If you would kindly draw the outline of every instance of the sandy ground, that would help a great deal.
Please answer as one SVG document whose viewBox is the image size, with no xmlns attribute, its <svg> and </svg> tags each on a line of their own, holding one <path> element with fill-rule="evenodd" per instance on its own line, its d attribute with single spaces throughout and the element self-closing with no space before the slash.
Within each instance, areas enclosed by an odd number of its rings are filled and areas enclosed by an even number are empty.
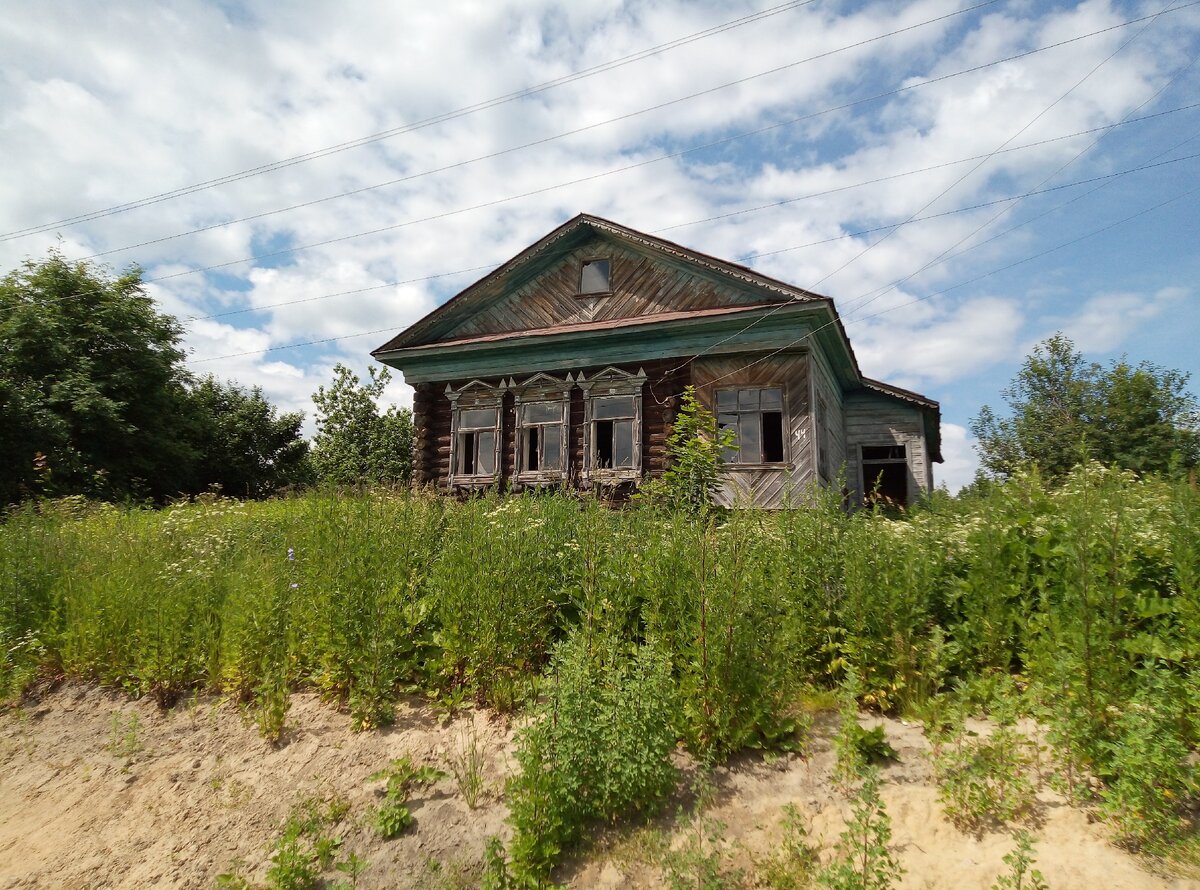
<svg viewBox="0 0 1200 890">
<path fill-rule="evenodd" d="M 420 705 L 401 705 L 394 728 L 353 734 L 348 716 L 310 695 L 293 696 L 286 742 L 278 748 L 265 743 L 231 703 L 202 699 L 169 712 L 96 688 L 76 686 L 58 690 L 32 706 L 0 715 L 0 887 L 213 887 L 218 875 L 236 870 L 257 883 L 264 880 L 272 845 L 289 813 L 305 798 L 342 799 L 350 815 L 330 831 L 370 863 L 359 887 L 472 887 L 488 836 L 508 834 L 497 792 L 512 764 L 512 728 L 470 711 L 444 725 Z M 807 820 L 810 838 L 831 849 L 849 814 L 849 805 L 830 783 L 832 724 L 819 723 L 807 757 L 744 757 L 717 771 L 710 817 L 724 824 L 721 843 L 730 866 L 748 870 L 778 844 L 782 807 L 794 803 Z M 906 872 L 901 887 L 958 890 L 991 887 L 1013 842 L 1005 831 L 966 835 L 943 818 L 929 774 L 926 739 L 918 726 L 864 716 L 864 725 L 882 723 L 901 760 L 884 768 L 882 794 L 893 823 L 893 848 Z M 1109 843 L 1106 828 L 1050 791 L 1042 791 L 1035 817 L 1037 865 L 1053 890 L 1200 888 L 1199 880 L 1153 874 L 1144 864 Z M 485 781 L 494 792 L 471 811 L 450 778 L 412 796 L 415 826 L 396 840 L 382 841 L 369 823 L 383 783 L 367 778 L 397 756 L 437 765 L 472 729 L 485 756 Z M 573 887 L 663 887 L 665 880 L 638 838 L 655 835 L 660 845 L 679 846 L 685 836 L 668 813 L 648 830 L 605 833 L 557 876 Z"/>
</svg>

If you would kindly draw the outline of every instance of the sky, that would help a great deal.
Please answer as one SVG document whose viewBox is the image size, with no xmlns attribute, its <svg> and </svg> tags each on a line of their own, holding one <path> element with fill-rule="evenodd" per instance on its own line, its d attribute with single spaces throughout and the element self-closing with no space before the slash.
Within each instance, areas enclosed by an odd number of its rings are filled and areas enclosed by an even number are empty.
<svg viewBox="0 0 1200 890">
<path fill-rule="evenodd" d="M 968 426 L 983 404 L 1003 408 L 1002 391 L 1034 344 L 1061 330 L 1089 359 L 1103 363 L 1125 356 L 1190 373 L 1200 387 L 1200 64 L 1200 5 L 1194 0 L 1048 2 L 998 0 L 671 2 L 626 0 L 412 3 L 212 2 L 56 2 L 10 4 L 0 29 L 0 271 L 58 250 L 121 271 L 136 263 L 161 309 L 181 319 L 191 371 L 258 387 L 283 410 L 303 410 L 312 433 L 312 394 L 340 361 L 365 376 L 373 348 L 577 213 L 586 211 L 833 297 L 865 374 L 924 393 L 942 403 L 944 456 L 934 478 L 952 490 L 970 481 L 978 464 Z M 412 391 L 397 377 L 385 391 L 388 402 L 409 405 Z"/>
</svg>

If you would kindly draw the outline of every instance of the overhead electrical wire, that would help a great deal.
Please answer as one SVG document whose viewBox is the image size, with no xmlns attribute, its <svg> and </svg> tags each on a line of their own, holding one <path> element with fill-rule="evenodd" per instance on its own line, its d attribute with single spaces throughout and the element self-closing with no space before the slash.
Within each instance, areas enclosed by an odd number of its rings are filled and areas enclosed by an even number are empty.
<svg viewBox="0 0 1200 890">
<path fill-rule="evenodd" d="M 791 0 L 785 3 L 642 50 L 532 86 L 414 122 L 305 153 L 121 204 L 35 226 L 0 234 L 0 242 L 48 231 L 57 228 L 129 211 L 218 186 L 264 174 L 401 135 L 525 98 L 642 60 L 694 42 L 810 4 L 815 0 Z"/>
<path fill-rule="evenodd" d="M 781 207 L 807 200 L 933 171 L 979 159 L 986 155 L 974 155 L 953 160 L 776 201 L 650 230 L 651 234 L 661 234 L 677 229 Z M 506 260 L 497 261 L 405 279 L 387 281 L 372 285 L 297 299 L 185 317 L 184 321 L 199 321 L 248 313 L 439 279 L 467 273 L 493 269 Z M 1001 153 L 1012 153 L 1099 132 L 1106 134 L 1119 127 L 1148 121 L 1200 107 L 1198 102 L 1137 117 L 1127 117 L 1118 122 L 1004 148 Z M 901 223 L 891 223 L 871 228 L 843 233 L 834 237 L 764 252 L 741 254 L 738 262 L 810 247 L 850 237 L 856 237 L 893 228 Z M 1039 190 L 916 218 L 912 222 L 921 222 L 1042 193 L 1048 190 Z M 78 291 L 45 302 L 58 302 L 97 294 L 97 291 Z M 1137 167 L 1098 177 L 1106 179 L 1138 172 L 1146 168 Z M 1090 179 L 1073 182 L 1057 188 L 1066 188 L 1094 181 Z M 154 283 L 162 279 L 143 279 L 142 284 Z"/>
<path fill-rule="evenodd" d="M 1200 185 L 1114 222 L 1052 247 L 943 289 L 922 296 L 905 303 L 885 309 L 868 316 L 841 321 L 847 327 L 868 321 L 886 314 L 924 302 L 935 297 L 969 285 L 1058 251 L 1110 230 L 1116 227 L 1200 192 Z M 840 320 L 836 319 L 817 327 L 798 338 L 760 357 L 709 382 L 715 384 L 799 345 L 812 336 L 836 324 Z"/>
<path fill-rule="evenodd" d="M 151 245 L 236 224 L 296 210 L 453 170 L 547 144 L 635 118 L 808 63 L 819 60 L 971 12 L 1000 0 L 986 0 L 976 5 L 791 62 L 787 64 L 601 121 L 493 152 L 375 184 L 275 209 L 99 252 L 82 258 L 92 259 Z M 837 107 L 722 138 L 711 142 L 656 156 L 631 167 L 623 167 L 599 175 L 607 175 L 686 155 L 795 124 L 819 115 L 845 109 L 852 105 L 843 105 Z M 859 101 L 871 101 L 891 93 Z M 585 180 L 577 180 L 563 185 L 573 185 Z"/>
<path fill-rule="evenodd" d="M 656 159 L 652 159 L 649 161 L 644 161 L 629 167 L 622 168 L 597 174 L 583 179 L 561 184 L 521 195 L 506 198 L 469 208 L 463 208 L 421 220 L 414 220 L 399 224 L 395 226 L 387 227 L 383 230 L 373 230 L 369 232 L 346 236 L 315 244 L 299 246 L 271 254 L 263 255 L 256 257 L 219 264 L 198 269 L 189 270 L 155 278 L 145 279 L 143 283 L 152 283 L 186 275 L 195 274 L 206 271 L 210 271 L 217 268 L 221 268 L 241 262 L 246 262 L 264 258 L 285 253 L 289 253 L 308 248 L 350 239 L 368 234 L 373 234 L 377 232 L 408 225 L 412 225 L 418 222 L 429 221 L 473 209 L 476 209 L 481 206 L 489 206 L 533 194 L 537 194 L 555 188 L 559 188 L 607 175 L 627 169 L 638 166 L 643 166 L 647 163 L 653 163 Z M 1031 50 L 971 68 L 923 81 L 881 94 L 852 102 L 832 109 L 826 109 L 795 120 L 801 120 L 838 110 L 865 102 L 924 86 L 951 78 L 959 76 L 1016 59 L 1025 57 L 1033 54 L 1051 49 L 1080 40 L 1143 21 L 1153 20 L 1168 10 L 1163 10 L 1158 13 L 1137 18 L 1086 34 L 1035 49 Z M 396 282 L 388 282 L 377 285 L 337 292 L 333 294 L 322 295 L 315 297 L 292 301 L 286 301 L 282 303 L 236 310 L 224 313 L 218 313 L 208 316 L 204 316 L 200 318 L 212 318 L 252 311 L 257 311 L 270 308 L 281 305 L 289 305 L 301 302 L 307 302 L 312 300 L 363 292 L 371 290 L 394 286 L 401 284 L 431 280 L 483 269 L 490 268 L 490 264 L 475 266 L 450 272 L 439 273 Z M 754 135 L 752 134 L 740 134 L 739 136 L 729 137 L 716 143 L 711 143 L 705 146 L 696 147 L 671 155 L 676 156 L 692 151 L 729 141 L 733 138 L 740 138 L 745 135 Z M 1142 120 L 1148 119 L 1177 111 L 1185 110 L 1195 106 L 1185 106 L 1182 108 L 1176 109 L 1166 112 L 1161 112 L 1155 115 L 1150 115 L 1136 120 Z M 1100 128 L 1094 128 L 1090 131 L 1081 131 L 1081 133 L 1092 132 L 1098 130 L 1109 131 L 1114 127 L 1131 121 L 1127 119 L 1118 124 L 1110 125 Z M 887 226 L 882 226 L 870 231 L 877 231 L 887 229 L 894 230 L 903 224 L 892 224 Z M 796 121 L 788 121 L 780 124 L 776 124 L 762 130 L 753 131 L 756 133 L 762 132 L 766 129 L 773 129 L 779 126 L 785 126 Z M 1183 5 L 1169 11 L 1177 11 L 1196 4 L 1199 0 Z M 960 163 L 970 159 L 964 159 L 954 162 L 947 162 L 946 164 L 924 169 L 935 169 L 936 167 L 945 166 L 956 163 Z M 737 211 L 732 214 L 725 215 L 734 215 L 738 213 L 752 212 L 753 209 L 765 209 L 771 205 L 764 205 L 764 208 L 754 208 L 751 210 Z M 776 253 L 809 245 L 802 245 L 792 248 L 785 248 L 781 250 L 769 252 Z M 1004 151 L 1015 150 L 1030 146 L 1018 146 L 1010 149 L 1004 147 Z M 893 176 L 911 175 L 912 172 L 924 172 L 923 171 L 912 171 L 902 174 L 896 174 Z M 676 228 L 683 225 L 690 225 L 696 223 L 684 223 L 667 228 Z M 929 217 L 922 217 L 921 219 L 933 218 L 945 214 L 936 214 Z M 1137 172 L 1138 167 L 1133 170 L 1123 171 L 1121 175 L 1125 173 Z M 84 296 L 84 293 L 78 293 L 71 296 L 73 297 Z M 1042 144 L 1047 141 L 1053 140 L 1043 140 L 1042 142 L 1030 144 L 1033 145 Z M 841 237 L 849 237 L 857 233 L 849 233 Z M 1025 195 L 1040 193 L 1039 189 Z M 996 152 L 994 152 L 982 157 L 989 158 Z M 1008 199 L 999 199 L 1002 201 L 1010 201 L 1015 199 L 1010 198 Z M 879 180 L 873 180 L 873 182 L 894 177 L 884 177 Z M 810 196 L 804 196 L 800 198 L 789 200 L 801 200 L 805 197 L 812 197 Z M 962 212 L 962 209 L 954 211 L 948 211 L 949 213 L 958 212 Z M 752 254 L 746 256 L 749 258 L 758 255 Z M 777 202 L 777 204 L 788 203 L 786 202 Z M 1054 137 L 1059 139 L 1068 137 Z M 849 188 L 855 186 L 848 186 L 842 188 Z M 986 206 L 986 204 L 974 206 Z M 1073 183 L 1077 185 L 1082 183 Z"/>
<path fill-rule="evenodd" d="M 1177 0 L 1170 0 L 1159 12 L 1147 18 L 1146 24 L 1093 67 L 1082 77 L 971 169 L 957 179 L 906 219 L 888 229 L 885 234 L 812 285 L 814 289 L 833 276 L 847 268 L 879 244 L 910 223 L 922 213 L 960 184 L 1044 116 L 1153 25 L 1156 20 L 1173 7 Z M 914 272 L 876 291 L 871 291 L 851 302 L 847 315 L 875 301 L 918 274 L 937 264 L 955 248 L 971 238 L 1014 207 L 1015 203 L 1002 208 L 994 215 L 932 260 Z M 667 373 L 672 373 L 717 347 L 739 337 L 747 331 L 780 310 L 781 306 L 753 320 L 741 330 L 707 347 Z M 1103 134 L 1039 183 L 1039 188 L 1077 160 L 1103 139 Z M 1168 84 L 1160 88 L 1151 98 L 1155 98 L 1193 65 L 1194 59 L 1177 71 Z M 1144 107 L 1150 98 L 1137 107 Z"/>
<path fill-rule="evenodd" d="M 902 308 L 916 304 L 971 284 L 1066 248 L 1200 192 L 1200 185 L 1111 223 L 1054 246 L 938 291 L 923 296 L 900 306 L 890 307 L 873 315 L 847 322 L 846 325 L 860 323 Z M 309 346 L 395 331 L 395 324 L 381 329 L 297 343 L 274 346 L 261 349 L 206 358 L 189 360 L 185 364 L 201 364 L 235 358 Z M 743 370 L 798 345 L 814 334 L 835 324 L 831 322 L 812 330 L 788 344 L 775 350 L 738 370 Z"/>
<path fill-rule="evenodd" d="M 306 244 L 298 245 L 156 277 L 147 281 L 163 281 L 290 254 L 396 230 L 414 225 L 435 221 L 470 212 L 577 185 L 641 167 L 696 150 L 690 150 L 656 157 L 587 176 L 423 217 Z M 917 89 L 922 87 L 1057 48 L 1153 18 L 1155 14 L 1131 20 L 953 73 L 919 81 L 885 92 L 806 115 L 791 122 L 793 123 Z M 1200 5 L 1200 0 L 1193 0 L 1185 6 Z M 777 124 L 762 130 L 773 129 L 787 124 Z M 1179 6 L 1170 11 L 1175 12 L 1187 7 Z M 731 138 L 704 147 L 731 141 Z"/>
<path fill-rule="evenodd" d="M 923 222 L 971 211 L 1019 201 L 1031 197 L 1098 182 L 1107 182 L 1136 173 L 1189 160 L 1200 158 L 1198 153 L 1158 163 L 1150 163 L 1084 179 L 943 211 L 908 220 L 908 224 Z M 186 321 L 202 321 L 267 310 L 375 290 L 423 282 L 467 273 L 494 269 L 503 263 L 493 262 L 486 264 L 402 280 L 391 281 L 349 290 L 230 310 L 199 316 L 189 316 Z M 736 262 L 740 262 L 820 245 L 886 230 L 906 223 L 890 223 L 867 229 L 844 233 L 831 237 L 775 250 L 740 255 Z M 805 196 L 816 197 L 858 186 L 847 186 Z M 649 234 L 659 234 L 673 227 L 649 230 Z M 769 209 L 777 205 L 764 205 L 761 209 Z M 947 162 L 947 165 L 964 162 L 960 161 Z M 562 251 L 563 256 L 570 251 Z"/>
<path fill-rule="evenodd" d="M 1141 35 L 1172 7 L 1177 0 L 1171 0 L 1156 14 L 1148 19 L 1143 26 L 1093 67 L 1057 98 L 1030 119 L 999 146 L 917 210 L 912 216 L 916 216 L 933 206 L 943 197 L 988 163 L 999 152 L 1034 125 Z M 811 286 L 815 288 L 852 265 L 902 228 L 905 223 L 902 223 L 868 245 L 837 268 L 825 275 Z"/>
</svg>

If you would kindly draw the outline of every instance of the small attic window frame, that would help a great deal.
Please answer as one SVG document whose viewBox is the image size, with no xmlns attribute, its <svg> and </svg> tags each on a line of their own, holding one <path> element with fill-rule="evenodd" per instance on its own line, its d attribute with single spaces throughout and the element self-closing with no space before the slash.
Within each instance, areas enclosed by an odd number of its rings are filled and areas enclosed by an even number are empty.
<svg viewBox="0 0 1200 890">
<path fill-rule="evenodd" d="M 611 279 L 611 261 L 609 257 L 596 256 L 583 258 L 581 262 L 578 283 L 578 295 L 583 296 L 591 296 L 612 294 Z M 595 281 L 589 283 L 587 280 L 589 267 L 596 267 L 596 272 L 603 271 L 603 287 L 598 287 Z"/>
</svg>

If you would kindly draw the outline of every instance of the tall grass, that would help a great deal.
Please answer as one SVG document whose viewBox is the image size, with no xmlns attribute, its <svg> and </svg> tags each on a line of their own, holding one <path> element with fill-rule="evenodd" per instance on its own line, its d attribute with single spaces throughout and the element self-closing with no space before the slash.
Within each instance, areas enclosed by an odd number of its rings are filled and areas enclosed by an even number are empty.
<svg viewBox="0 0 1200 890">
<path fill-rule="evenodd" d="M 653 639 L 668 660 L 679 694 L 678 733 L 695 750 L 720 756 L 745 745 L 772 743 L 785 734 L 796 691 L 809 684 L 834 688 L 853 667 L 867 703 L 886 709 L 913 709 L 951 681 L 1019 673 L 1047 703 L 1080 768 L 1104 770 L 1127 704 L 1145 691 L 1144 668 L 1171 672 L 1173 694 L 1189 701 L 1180 731 L 1194 743 L 1200 702 L 1200 496 L 1192 484 L 1145 479 L 1093 465 L 1081 467 L 1056 489 L 1031 474 L 972 498 L 940 499 L 902 519 L 844 511 L 835 495 L 818 492 L 803 510 L 699 516 L 649 506 L 619 511 L 565 495 L 453 500 L 404 492 L 316 492 L 292 499 L 249 504 L 211 497 L 157 511 L 99 506 L 72 499 L 24 506 L 0 522 L 0 693 L 13 695 L 40 676 L 75 676 L 155 697 L 165 705 L 194 689 L 223 690 L 266 710 L 265 731 L 278 730 L 288 690 L 307 687 L 347 702 L 358 728 L 388 723 L 396 693 L 410 689 L 512 709 L 533 698 L 555 646 L 574 632 L 635 647 Z"/>
</svg>

